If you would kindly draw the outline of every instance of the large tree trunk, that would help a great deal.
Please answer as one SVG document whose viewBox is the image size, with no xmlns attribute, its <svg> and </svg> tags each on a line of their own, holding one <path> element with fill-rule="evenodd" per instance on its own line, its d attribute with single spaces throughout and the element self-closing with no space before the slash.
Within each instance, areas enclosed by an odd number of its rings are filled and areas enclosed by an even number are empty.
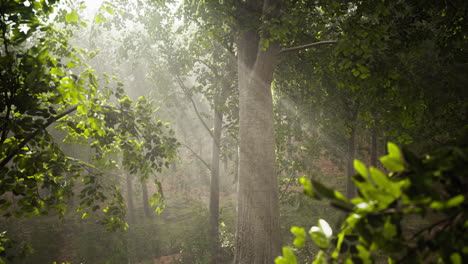
<svg viewBox="0 0 468 264">
<path fill-rule="evenodd" d="M 273 107 L 271 89 L 272 78 L 276 63 L 279 47 L 278 43 L 272 42 L 265 51 L 259 46 L 258 37 L 254 31 L 246 31 L 239 36 L 238 43 L 238 58 L 240 121 L 240 155 L 237 232 L 236 243 L 235 263 L 274 263 L 274 259 L 280 255 L 281 244 L 279 222 L 279 209 L 277 180 L 275 170 L 275 160 L 273 128 L 274 123 L 273 116 Z M 272 6 L 265 3 L 262 10 L 269 10 Z"/>
<path fill-rule="evenodd" d="M 211 260 L 213 264 L 219 263 L 219 232 L 218 228 L 219 218 L 219 167 L 220 151 L 221 135 L 223 114 L 220 106 L 218 101 L 225 101 L 223 100 L 216 100 L 214 110 L 214 122 L 213 139 L 212 154 L 211 171 L 210 194 L 210 204 L 209 208 L 210 212 L 210 236 Z"/>
</svg>

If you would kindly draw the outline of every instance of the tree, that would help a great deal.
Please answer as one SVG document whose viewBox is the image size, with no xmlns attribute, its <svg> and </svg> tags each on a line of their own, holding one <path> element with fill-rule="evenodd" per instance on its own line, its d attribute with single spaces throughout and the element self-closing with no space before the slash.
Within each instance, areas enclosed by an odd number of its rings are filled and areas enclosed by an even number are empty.
<svg viewBox="0 0 468 264">
<path fill-rule="evenodd" d="M 198 18 L 206 25 L 213 27 L 214 35 L 218 29 L 228 30 L 234 37 L 236 42 L 238 67 L 240 119 L 240 146 L 237 242 L 235 263 L 255 263 L 272 262 L 275 255 L 279 254 L 280 246 L 278 196 L 277 183 L 275 169 L 275 160 L 273 128 L 273 107 L 271 91 L 271 85 L 275 68 L 280 51 L 281 44 L 295 43 L 287 37 L 290 32 L 288 25 L 297 28 L 298 19 L 291 19 L 290 13 L 297 14 L 302 7 L 295 4 L 268 1 L 247 1 L 243 2 L 231 1 L 220 3 L 216 1 L 201 2 L 191 1 L 186 1 L 186 11 L 189 16 Z M 318 44 L 305 45 L 283 50 L 284 53 L 290 52 L 314 46 Z M 320 44 L 328 44 L 334 42 L 321 42 Z M 281 10 L 281 4 L 286 8 Z"/>
<path fill-rule="evenodd" d="M 0 168 L 2 177 L 0 185 L 2 210 L 4 217 L 16 216 L 46 215 L 55 210 L 62 218 L 67 209 L 67 201 L 76 191 L 73 183 L 80 177 L 85 185 L 79 191 L 80 202 L 78 210 L 82 211 L 84 219 L 92 211 L 101 210 L 106 217 L 101 221 L 109 230 L 126 229 L 124 204 L 117 186 L 103 182 L 103 175 L 115 168 L 121 159 L 122 168 L 133 174 L 140 173 L 147 179 L 153 171 L 161 170 L 174 155 L 177 144 L 170 130 L 159 120 L 154 119 L 154 108 L 151 102 L 141 96 L 135 104 L 124 92 L 123 84 L 110 77 L 102 80 L 95 75 L 95 71 L 86 64 L 86 58 L 92 57 L 95 52 L 86 53 L 81 48 L 72 47 L 69 41 L 74 29 L 84 24 L 75 10 L 59 9 L 55 23 L 51 22 L 50 17 L 58 1 L 23 2 L 4 2 L 0 4 L 1 55 L 0 106 L 2 110 L 0 132 Z M 53 127 L 67 132 L 66 141 L 88 145 L 94 150 L 89 163 L 67 155 L 53 136 Z M 109 203 L 102 208 L 104 200 Z"/>
</svg>

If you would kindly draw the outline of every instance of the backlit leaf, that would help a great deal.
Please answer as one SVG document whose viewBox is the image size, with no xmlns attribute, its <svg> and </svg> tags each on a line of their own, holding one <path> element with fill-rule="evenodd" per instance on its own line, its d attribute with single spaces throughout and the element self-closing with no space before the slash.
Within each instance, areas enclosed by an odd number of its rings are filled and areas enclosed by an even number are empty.
<svg viewBox="0 0 468 264">
<path fill-rule="evenodd" d="M 71 13 L 67 13 L 65 17 L 66 22 L 78 22 L 79 18 L 79 17 L 78 13 L 74 10 L 73 9 Z"/>
</svg>

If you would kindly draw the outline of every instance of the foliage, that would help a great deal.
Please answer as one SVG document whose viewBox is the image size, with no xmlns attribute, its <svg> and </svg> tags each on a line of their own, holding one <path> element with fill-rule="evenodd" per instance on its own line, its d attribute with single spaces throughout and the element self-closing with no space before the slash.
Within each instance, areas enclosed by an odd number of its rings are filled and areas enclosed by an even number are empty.
<svg viewBox="0 0 468 264">
<path fill-rule="evenodd" d="M 1 228 L 8 231 L 8 237 L 13 240 L 20 241 L 31 246 L 34 250 L 34 254 L 30 254 L 18 257 L 18 250 L 22 250 L 23 245 L 18 244 L 6 250 L 6 253 L 14 256 L 14 259 L 7 259 L 7 263 L 51 263 L 55 261 L 59 263 L 65 262 L 74 263 L 127 263 L 128 249 L 127 232 L 107 232 L 100 226 L 94 223 L 100 218 L 96 215 L 90 215 L 90 221 L 82 220 L 80 215 L 72 214 L 66 214 L 64 221 L 60 221 L 54 216 L 46 216 L 17 219 L 7 218 L 0 221 Z"/>
<path fill-rule="evenodd" d="M 80 204 L 79 209 L 84 219 L 92 212 L 100 210 L 106 218 L 99 222 L 106 225 L 108 230 L 126 229 L 125 217 L 125 205 L 117 185 L 104 183 L 103 178 L 106 172 L 120 167 L 134 174 L 141 174 L 145 181 L 153 171 L 160 171 L 174 155 L 177 144 L 166 124 L 154 119 L 155 109 L 151 102 L 141 96 L 135 104 L 124 92 L 123 85 L 111 76 L 98 77 L 95 70 L 86 64 L 86 60 L 96 54 L 73 46 L 68 42 L 75 29 L 86 25 L 75 10 L 62 9 L 54 13 L 54 1 L 3 1 L 0 5 L 1 54 L 0 105 L 1 112 L 0 139 L 0 196 L 1 213 L 5 217 L 27 217 L 35 215 L 46 215 L 53 210 L 63 217 L 67 209 L 67 201 L 75 193 L 74 183 L 81 177 Z M 90 145 L 94 154 L 88 163 L 65 154 L 55 135 L 56 131 L 51 126 L 67 132 L 66 142 Z M 162 201 L 157 193 L 153 201 Z"/>
<path fill-rule="evenodd" d="M 296 227 L 290 229 L 295 236 L 294 245 L 301 249 L 309 236 L 321 249 L 313 263 L 373 263 L 384 258 L 390 263 L 464 263 L 468 257 L 468 241 L 465 235 L 468 223 L 467 209 L 468 185 L 466 174 L 466 164 L 468 160 L 468 144 L 463 142 L 455 146 L 442 148 L 420 159 L 404 148 L 402 152 L 396 145 L 388 143 L 389 154 L 380 159 L 382 163 L 390 172 L 386 175 L 374 166 L 369 168 L 359 161 L 355 160 L 355 168 L 358 173 L 353 179 L 359 191 L 359 196 L 348 202 L 339 192 L 329 189 L 318 182 L 301 179 L 305 194 L 316 199 L 329 199 L 332 205 L 346 211 L 348 215 L 341 225 L 339 232 L 335 236 L 326 221 L 322 219 L 307 232 L 304 228 Z M 297 263 L 293 248 L 285 247 L 282 256 L 277 258 L 275 263 Z"/>
</svg>

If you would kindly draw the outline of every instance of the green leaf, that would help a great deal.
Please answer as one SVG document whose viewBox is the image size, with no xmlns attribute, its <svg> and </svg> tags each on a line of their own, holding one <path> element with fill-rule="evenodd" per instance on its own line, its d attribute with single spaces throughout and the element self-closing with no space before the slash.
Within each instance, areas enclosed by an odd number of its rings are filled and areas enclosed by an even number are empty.
<svg viewBox="0 0 468 264">
<path fill-rule="evenodd" d="M 61 67 L 55 67 L 51 69 L 50 72 L 52 74 L 59 76 L 63 76 L 64 74 L 64 73 Z"/>
<path fill-rule="evenodd" d="M 392 223 L 390 218 L 388 217 L 385 222 L 384 227 L 384 231 L 383 233 L 385 238 L 391 240 L 389 239 L 393 239 L 397 234 L 397 230 L 396 226 Z"/>
<path fill-rule="evenodd" d="M 322 248 L 326 248 L 330 245 L 329 241 L 325 235 L 319 227 L 315 226 L 314 226 L 310 229 L 309 234 L 314 242 L 320 247 Z"/>
<path fill-rule="evenodd" d="M 459 205 L 464 202 L 464 196 L 462 195 L 458 195 L 454 197 L 453 197 L 447 201 L 435 201 L 431 202 L 430 207 L 433 209 L 440 210 L 442 209 L 455 207 Z"/>
<path fill-rule="evenodd" d="M 387 146 L 388 150 L 390 156 L 395 158 L 398 159 L 402 159 L 402 157 L 401 152 L 397 145 L 391 142 L 388 142 Z"/>
<path fill-rule="evenodd" d="M 370 254 L 368 250 L 361 245 L 357 245 L 356 247 L 358 251 L 358 254 L 360 258 L 363 262 L 364 264 L 368 264 L 372 263 L 370 256 Z"/>
<path fill-rule="evenodd" d="M 343 194 L 342 195 L 339 191 L 335 190 L 334 191 L 334 196 L 337 200 L 345 202 L 346 205 L 348 202 L 348 201 Z"/>
<path fill-rule="evenodd" d="M 462 196 L 461 194 L 454 197 L 447 201 L 446 206 L 448 208 L 455 207 L 459 205 L 464 202 L 465 199 L 463 195 Z"/>
<path fill-rule="evenodd" d="M 78 22 L 79 18 L 79 17 L 78 13 L 74 10 L 70 13 L 67 13 L 65 17 L 66 22 Z"/>
<path fill-rule="evenodd" d="M 306 239 L 306 232 L 304 228 L 294 226 L 291 228 L 291 232 L 294 234 L 295 238 L 293 243 L 296 247 L 301 248 L 304 246 Z"/>
<path fill-rule="evenodd" d="M 103 6 L 102 8 L 108 13 L 111 15 L 114 15 L 115 13 L 114 9 L 112 7 L 108 6 Z"/>
<path fill-rule="evenodd" d="M 275 260 L 275 264 L 297 264 L 297 262 L 296 257 L 291 248 L 287 247 L 283 247 L 282 250 L 283 256 L 277 257 Z"/>
<path fill-rule="evenodd" d="M 391 195 L 395 200 L 401 196 L 401 184 L 391 181 L 387 175 L 386 175 L 378 169 L 374 167 L 371 167 L 370 170 L 371 177 L 373 181 L 378 187 L 381 191 Z"/>
<path fill-rule="evenodd" d="M 367 167 L 360 161 L 356 159 L 354 161 L 354 167 L 357 172 L 362 176 L 366 178 L 368 178 L 368 174 Z"/>
<path fill-rule="evenodd" d="M 464 254 L 468 254 L 468 246 L 464 246 L 462 249 L 462 253 Z M 466 227 L 466 226 L 467 225 L 463 226 Z"/>
<path fill-rule="evenodd" d="M 316 256 L 314 262 L 313 260 L 312 264 L 325 264 L 327 263 L 325 259 L 324 252 L 323 250 L 320 250 Z"/>
<path fill-rule="evenodd" d="M 455 252 L 456 253 L 452 253 L 450 256 L 450 259 L 452 264 L 461 264 L 462 262 L 462 261 L 461 257 L 459 253 Z"/>
<path fill-rule="evenodd" d="M 385 167 L 387 169 L 393 172 L 399 172 L 404 170 L 404 162 L 402 157 L 401 152 L 397 146 L 393 143 L 389 142 L 387 145 L 388 150 L 389 154 L 380 158 L 380 160 Z"/>
<path fill-rule="evenodd" d="M 353 77 L 358 77 L 361 73 L 358 69 L 354 68 L 353 70 L 352 68 L 352 74 L 355 76 Z"/>
<path fill-rule="evenodd" d="M 94 22 L 97 24 L 103 23 L 107 22 L 107 19 L 100 13 L 98 13 L 95 17 Z"/>
<path fill-rule="evenodd" d="M 310 181 L 304 177 L 301 177 L 299 180 L 304 189 L 305 194 L 311 197 L 313 197 L 313 194 L 312 185 Z"/>
<path fill-rule="evenodd" d="M 326 186 L 317 181 L 312 180 L 312 184 L 313 188 L 314 191 L 321 196 L 330 199 L 334 199 L 338 197 L 335 195 L 335 191 L 326 187 Z"/>
</svg>

